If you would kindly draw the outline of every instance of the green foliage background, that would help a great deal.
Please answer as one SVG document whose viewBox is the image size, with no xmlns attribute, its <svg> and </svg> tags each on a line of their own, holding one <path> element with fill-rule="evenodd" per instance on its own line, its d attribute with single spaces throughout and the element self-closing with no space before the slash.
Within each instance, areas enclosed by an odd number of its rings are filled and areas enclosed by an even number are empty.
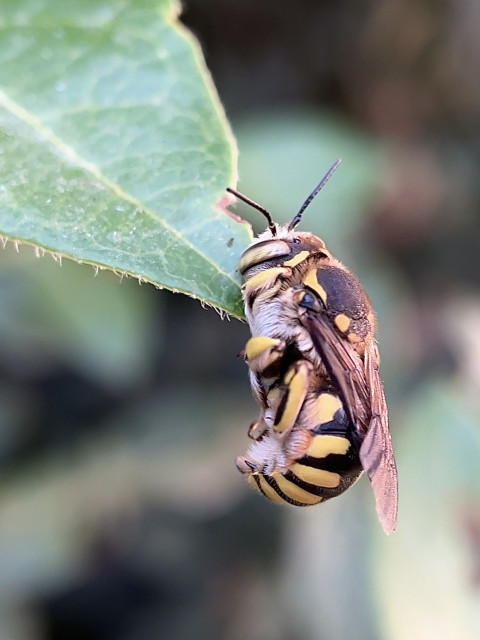
<svg viewBox="0 0 480 640">
<path fill-rule="evenodd" d="M 198 33 L 238 142 L 240 189 L 269 208 L 277 220 L 288 220 L 336 157 L 344 159 L 337 173 L 307 212 L 302 227 L 323 236 L 332 252 L 361 275 L 379 316 L 382 362 L 400 477 L 399 529 L 387 539 L 377 523 L 369 483 L 364 479 L 342 497 L 312 510 L 283 509 L 263 501 L 246 487 L 232 462 L 247 446 L 246 428 L 256 414 L 242 361 L 235 358 L 248 336 L 247 326 L 235 320 L 227 322 L 189 298 L 162 291 L 121 274 L 190 294 L 235 315 L 241 314 L 236 263 L 250 236 L 249 228 L 225 213 L 224 188 L 237 180 L 235 143 L 195 40 L 177 21 L 175 2 L 3 0 L 0 11 L 0 232 L 14 239 L 0 254 L 0 636 L 9 640 L 188 638 L 307 640 L 476 640 L 479 636 L 480 517 L 479 344 L 478 205 L 480 198 L 476 167 L 480 97 L 476 79 L 480 52 L 471 3 L 368 2 L 357 15 L 348 1 L 299 3 L 295 21 L 288 2 L 185 2 L 184 21 Z M 238 203 L 234 210 L 262 231 L 263 218 Z M 108 269 L 99 271 L 63 259 L 63 255 Z M 38 260 L 30 243 L 53 255 Z"/>
</svg>

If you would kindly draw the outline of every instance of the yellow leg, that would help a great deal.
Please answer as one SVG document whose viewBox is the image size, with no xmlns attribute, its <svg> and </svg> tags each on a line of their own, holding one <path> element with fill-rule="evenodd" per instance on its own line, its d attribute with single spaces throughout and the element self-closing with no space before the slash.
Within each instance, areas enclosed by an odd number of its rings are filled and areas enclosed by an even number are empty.
<svg viewBox="0 0 480 640">
<path fill-rule="evenodd" d="M 295 424 L 305 399 L 309 386 L 312 370 L 312 366 L 307 360 L 301 360 L 294 363 L 287 372 L 284 379 L 285 391 L 278 402 L 274 419 L 273 428 L 275 432 L 283 434 L 291 429 Z"/>
<path fill-rule="evenodd" d="M 285 342 L 279 339 L 266 336 L 256 336 L 249 339 L 244 350 L 245 359 L 250 369 L 255 372 L 261 373 L 266 370 L 272 365 L 280 360 L 284 353 L 285 347 Z"/>
</svg>

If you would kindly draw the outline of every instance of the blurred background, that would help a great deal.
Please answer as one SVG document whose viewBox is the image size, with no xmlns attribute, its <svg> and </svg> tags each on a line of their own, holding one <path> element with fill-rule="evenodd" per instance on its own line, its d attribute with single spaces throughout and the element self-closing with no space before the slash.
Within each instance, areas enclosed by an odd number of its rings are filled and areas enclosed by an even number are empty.
<svg viewBox="0 0 480 640">
<path fill-rule="evenodd" d="M 237 138 L 240 152 L 240 189 L 270 209 L 278 221 L 288 221 L 337 156 L 344 159 L 339 171 L 306 213 L 302 228 L 320 234 L 335 255 L 358 272 L 379 314 L 382 363 L 400 479 L 399 531 L 387 539 L 376 520 L 373 497 L 365 478 L 342 497 L 314 509 L 278 508 L 250 491 L 233 464 L 248 444 L 245 430 L 256 414 L 243 362 L 235 357 L 248 337 L 247 325 L 225 320 L 190 299 L 155 289 L 71 263 L 59 267 L 51 258 L 36 259 L 29 248 L 7 246 L 0 257 L 0 640 L 145 640 L 150 638 L 241 640 L 471 640 L 480 638 L 480 264 L 480 148 L 480 5 L 474 0 L 368 0 L 360 4 L 341 0 L 263 0 L 185 0 L 182 20 L 198 36 Z M 262 231 L 265 220 L 238 204 L 237 211 Z"/>
</svg>

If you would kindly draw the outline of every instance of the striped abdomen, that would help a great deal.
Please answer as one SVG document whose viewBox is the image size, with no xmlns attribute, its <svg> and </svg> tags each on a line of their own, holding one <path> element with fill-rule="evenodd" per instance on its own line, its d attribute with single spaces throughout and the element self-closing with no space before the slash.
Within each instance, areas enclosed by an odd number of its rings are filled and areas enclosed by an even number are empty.
<svg viewBox="0 0 480 640">
<path fill-rule="evenodd" d="M 349 423 L 342 406 L 335 411 L 332 419 L 327 422 L 323 422 L 308 430 L 310 437 L 310 444 L 301 456 L 292 462 L 285 471 L 275 470 L 271 473 L 253 472 L 248 479 L 249 484 L 266 497 L 278 503 L 286 503 L 298 506 L 313 505 L 339 495 L 355 482 L 363 471 L 356 451 L 351 441 Z M 320 394 L 332 398 L 339 400 L 331 394 Z"/>
</svg>

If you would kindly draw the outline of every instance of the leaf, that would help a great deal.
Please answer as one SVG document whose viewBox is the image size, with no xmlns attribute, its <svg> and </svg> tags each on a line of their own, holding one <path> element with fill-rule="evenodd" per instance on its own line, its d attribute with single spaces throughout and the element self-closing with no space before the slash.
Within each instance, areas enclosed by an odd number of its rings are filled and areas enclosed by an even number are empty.
<svg viewBox="0 0 480 640">
<path fill-rule="evenodd" d="M 172 0 L 76 0 L 67 3 L 60 0 L 4 0 L 0 22 L 0 233 L 10 238 L 30 243 L 71 258 L 101 265 L 195 297 L 235 315 L 242 315 L 238 277 L 235 270 L 239 256 L 250 240 L 250 230 L 225 213 L 225 187 L 236 183 L 236 149 L 231 133 L 195 40 L 175 19 L 179 4 Z"/>
</svg>

